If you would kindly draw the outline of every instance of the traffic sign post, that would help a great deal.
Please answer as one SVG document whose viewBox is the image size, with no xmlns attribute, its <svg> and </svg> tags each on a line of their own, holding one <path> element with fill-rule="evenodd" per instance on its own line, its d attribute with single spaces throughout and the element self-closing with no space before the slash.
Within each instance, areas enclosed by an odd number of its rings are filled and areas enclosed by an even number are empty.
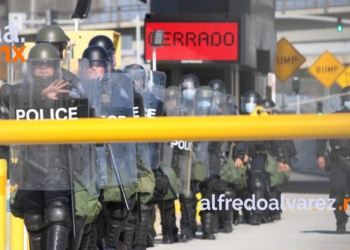
<svg viewBox="0 0 350 250">
<path fill-rule="evenodd" d="M 293 46 L 292 44 L 288 42 L 285 38 L 282 38 L 277 44 L 277 54 L 275 58 L 275 74 L 278 79 L 283 83 L 285 83 L 299 68 L 306 60 Z"/>
<path fill-rule="evenodd" d="M 338 77 L 336 81 L 337 81 L 338 85 L 343 88 L 350 85 L 350 66 L 348 67 L 347 67 L 343 73 Z"/>
<path fill-rule="evenodd" d="M 330 52 L 326 51 L 325 51 L 308 70 L 310 74 L 320 82 L 327 88 L 330 88 L 336 80 L 344 70 L 345 68 Z"/>
</svg>

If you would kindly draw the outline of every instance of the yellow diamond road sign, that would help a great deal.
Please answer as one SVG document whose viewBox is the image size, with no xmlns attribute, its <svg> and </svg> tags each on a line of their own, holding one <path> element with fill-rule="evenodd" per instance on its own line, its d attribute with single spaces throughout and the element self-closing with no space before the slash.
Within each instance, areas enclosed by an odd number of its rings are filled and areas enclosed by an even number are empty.
<svg viewBox="0 0 350 250">
<path fill-rule="evenodd" d="M 339 85 L 343 88 L 350 85 L 350 65 L 338 78 L 337 80 L 338 84 Z"/>
<path fill-rule="evenodd" d="M 278 42 L 277 47 L 277 54 L 275 58 L 275 74 L 278 79 L 283 83 L 286 82 L 289 77 L 304 63 L 306 59 L 284 38 L 283 38 Z"/>
<path fill-rule="evenodd" d="M 325 87 L 330 88 L 337 78 L 343 72 L 345 68 L 332 54 L 327 51 L 325 51 L 309 69 L 309 71 L 318 81 L 322 83 Z"/>
</svg>

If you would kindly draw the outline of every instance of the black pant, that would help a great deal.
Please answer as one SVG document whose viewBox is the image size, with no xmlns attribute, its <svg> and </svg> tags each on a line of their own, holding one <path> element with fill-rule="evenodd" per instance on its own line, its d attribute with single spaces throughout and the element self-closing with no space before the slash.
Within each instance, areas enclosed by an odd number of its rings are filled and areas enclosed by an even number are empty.
<svg viewBox="0 0 350 250">
<path fill-rule="evenodd" d="M 38 212 L 45 211 L 45 207 L 49 204 L 53 202 L 60 202 L 68 204 L 69 202 L 69 192 L 64 190 L 58 191 L 52 191 L 54 190 L 46 191 L 40 191 L 18 190 L 17 195 L 20 205 L 21 212 L 25 213 L 30 211 L 31 212 Z"/>
</svg>

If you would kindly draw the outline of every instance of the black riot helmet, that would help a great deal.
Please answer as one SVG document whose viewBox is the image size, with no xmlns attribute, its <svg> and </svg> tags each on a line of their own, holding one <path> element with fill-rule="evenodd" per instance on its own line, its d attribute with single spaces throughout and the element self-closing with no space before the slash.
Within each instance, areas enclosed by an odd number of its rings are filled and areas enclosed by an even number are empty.
<svg viewBox="0 0 350 250">
<path fill-rule="evenodd" d="M 343 94 L 347 93 L 347 95 L 341 96 L 341 102 L 343 106 L 350 110 L 350 86 L 347 86 L 342 89 L 341 94 Z"/>
<path fill-rule="evenodd" d="M 208 85 L 210 87 L 215 91 L 220 91 L 218 92 L 226 93 L 225 87 L 225 83 L 222 81 L 218 79 L 213 79 L 215 80 L 210 81 Z"/>
<path fill-rule="evenodd" d="M 273 113 L 277 113 L 276 110 L 277 109 L 272 109 L 276 107 L 276 104 L 270 99 L 267 98 L 261 101 L 261 105 L 263 108 L 268 110 L 267 112 L 272 114 Z"/>
<path fill-rule="evenodd" d="M 187 74 L 180 79 L 180 88 L 184 98 L 187 100 L 192 100 L 196 92 L 196 89 L 199 87 L 200 83 L 198 77 L 192 74 Z"/>
<path fill-rule="evenodd" d="M 253 112 L 257 106 L 261 105 L 261 97 L 259 93 L 253 90 L 249 91 L 247 91 L 241 99 L 241 107 L 242 111 L 249 114 Z"/>
<path fill-rule="evenodd" d="M 210 111 L 212 103 L 212 99 L 214 91 L 210 87 L 206 86 L 202 86 L 198 88 L 195 94 L 194 101 L 195 116 L 206 116 L 210 114 Z"/>
<path fill-rule="evenodd" d="M 45 88 L 52 83 L 57 80 L 62 80 L 61 60 L 58 52 L 55 47 L 49 44 L 37 44 L 31 49 L 28 55 L 27 64 L 27 74 L 28 82 L 37 86 L 41 88 Z"/>
<path fill-rule="evenodd" d="M 107 51 L 103 48 L 99 46 L 95 45 L 91 46 L 90 46 L 86 49 L 84 51 L 82 55 L 82 58 L 86 58 L 89 62 L 89 67 L 92 72 L 96 68 L 103 67 L 105 70 L 104 74 L 99 76 L 99 77 L 102 81 L 102 79 L 105 75 L 105 74 L 109 72 L 109 57 Z"/>
<path fill-rule="evenodd" d="M 110 58 L 110 63 L 111 68 L 114 68 L 116 65 L 115 54 L 115 50 L 113 42 L 109 37 L 103 35 L 99 35 L 94 37 L 90 40 L 90 41 L 88 46 L 97 45 L 102 47 L 107 51 Z"/>
<path fill-rule="evenodd" d="M 164 99 L 165 107 L 165 111 L 167 116 L 177 116 L 180 114 L 181 100 L 181 93 L 180 89 L 176 86 L 171 86 L 165 89 L 165 101 Z"/>
<path fill-rule="evenodd" d="M 40 29 L 36 37 L 35 43 L 37 44 L 44 43 L 48 43 L 52 45 L 58 50 L 60 58 L 63 58 L 63 52 L 66 48 L 68 39 L 63 30 L 63 29 L 56 25 L 49 25 Z"/>
</svg>

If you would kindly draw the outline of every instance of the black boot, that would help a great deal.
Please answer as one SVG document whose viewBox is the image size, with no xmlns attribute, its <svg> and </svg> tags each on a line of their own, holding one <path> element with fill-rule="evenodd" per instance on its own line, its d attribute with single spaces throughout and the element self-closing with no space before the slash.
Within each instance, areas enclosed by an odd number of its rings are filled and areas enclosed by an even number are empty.
<svg viewBox="0 0 350 250">
<path fill-rule="evenodd" d="M 92 227 L 96 227 L 91 229 L 94 230 L 95 230 L 96 234 L 95 233 L 96 240 L 96 244 L 98 249 L 100 250 L 104 250 L 103 242 L 106 234 L 107 223 L 106 222 L 104 216 L 102 212 L 101 211 L 97 217 L 96 222 Z"/>
<path fill-rule="evenodd" d="M 216 239 L 214 235 L 212 230 L 213 228 L 214 217 L 214 213 L 212 212 L 205 212 L 205 214 L 202 210 L 201 216 L 202 228 L 203 236 L 202 234 L 202 239 L 214 240 Z"/>
<path fill-rule="evenodd" d="M 214 213 L 213 220 L 213 226 L 212 230 L 213 234 L 218 234 L 219 232 L 220 223 L 219 220 L 219 215 L 216 213 Z"/>
<path fill-rule="evenodd" d="M 123 220 L 116 219 L 114 218 L 110 218 L 111 225 L 111 229 L 108 228 L 110 227 L 107 227 L 105 239 L 105 244 L 107 248 L 116 248 L 119 237 L 120 234 L 123 226 Z"/>
<path fill-rule="evenodd" d="M 222 215 L 223 229 L 225 233 L 231 233 L 233 230 L 231 220 L 232 222 L 232 205 L 228 210 L 224 210 L 222 211 Z"/>
<path fill-rule="evenodd" d="M 82 239 L 81 237 L 81 242 L 79 250 L 89 250 L 90 241 L 91 231 L 91 224 L 87 224 L 89 225 L 85 225 L 83 232 Z M 95 250 L 96 250 L 96 246 L 95 245 Z"/>
<path fill-rule="evenodd" d="M 32 250 L 41 250 L 45 248 L 47 235 L 46 234 L 47 229 L 46 228 L 46 223 L 44 217 L 44 215 L 40 213 L 25 213 L 24 218 L 24 223 L 27 229 L 29 235 L 30 245 Z"/>
<path fill-rule="evenodd" d="M 142 208 L 141 215 L 141 221 L 138 221 L 136 225 L 135 234 L 135 250 L 143 250 L 147 248 L 147 243 L 148 231 L 151 220 L 151 215 L 152 209 L 151 211 L 151 206 L 147 205 L 141 205 L 141 210 Z"/>
<path fill-rule="evenodd" d="M 235 210 L 233 210 L 233 214 L 232 223 L 235 225 L 239 225 L 239 218 L 240 214 L 239 216 L 239 211 Z"/>
<path fill-rule="evenodd" d="M 97 227 L 96 223 L 92 223 L 91 226 L 90 237 L 90 241 L 88 250 L 96 250 L 98 248 L 97 243 Z"/>
<path fill-rule="evenodd" d="M 66 250 L 67 248 L 67 244 L 69 236 L 69 228 L 59 225 L 53 225 L 48 228 L 47 237 L 48 235 L 47 245 L 47 249 L 50 250 Z"/>
<path fill-rule="evenodd" d="M 173 225 L 174 225 L 173 221 L 173 217 L 175 213 L 174 200 L 169 200 L 159 203 L 159 207 L 161 215 L 161 220 L 163 239 L 163 243 L 168 244 L 173 244 L 174 242 L 173 231 Z"/>
<path fill-rule="evenodd" d="M 186 242 L 193 239 L 193 229 L 191 225 L 191 214 L 193 214 L 194 201 L 193 197 L 189 198 L 186 198 L 182 195 L 180 195 L 180 201 L 181 217 L 180 222 L 181 228 L 180 241 L 185 242 Z"/>
<path fill-rule="evenodd" d="M 46 246 L 47 243 L 46 242 L 47 233 L 45 228 L 39 231 L 32 231 L 34 232 L 28 231 L 28 232 L 30 244 L 30 249 L 33 250 L 40 250 L 45 249 L 44 246 Z"/>
<path fill-rule="evenodd" d="M 48 228 L 47 233 L 47 250 L 64 250 L 68 247 L 69 233 L 72 222 L 70 216 L 68 204 L 60 202 L 53 202 L 46 205 L 45 216 L 45 220 Z"/>
<path fill-rule="evenodd" d="M 255 195 L 255 202 L 254 207 L 255 205 L 255 210 L 252 210 L 252 216 L 250 220 L 250 224 L 253 225 L 260 225 L 262 222 L 262 218 L 264 223 L 265 222 L 264 212 L 260 209 L 257 207 L 259 199 L 264 198 L 265 184 L 263 181 L 258 178 L 255 178 L 251 180 L 251 184 L 252 194 Z"/>
<path fill-rule="evenodd" d="M 87 220 L 87 217 L 78 217 L 77 216 L 75 225 L 76 237 L 73 237 L 73 233 L 72 230 L 70 231 L 69 236 L 69 243 L 68 250 L 79 250 L 83 234 L 85 225 Z"/>
<path fill-rule="evenodd" d="M 346 226 L 348 219 L 348 217 L 345 211 L 340 210 L 335 210 L 334 213 L 337 221 L 336 226 L 337 224 L 336 233 L 337 234 L 345 234 L 346 232 Z"/>
<path fill-rule="evenodd" d="M 136 219 L 132 214 L 129 219 L 125 227 L 125 229 L 123 233 L 123 241 L 125 245 L 126 245 L 128 250 L 134 249 L 133 248 L 133 242 L 135 231 L 136 223 Z"/>
</svg>

